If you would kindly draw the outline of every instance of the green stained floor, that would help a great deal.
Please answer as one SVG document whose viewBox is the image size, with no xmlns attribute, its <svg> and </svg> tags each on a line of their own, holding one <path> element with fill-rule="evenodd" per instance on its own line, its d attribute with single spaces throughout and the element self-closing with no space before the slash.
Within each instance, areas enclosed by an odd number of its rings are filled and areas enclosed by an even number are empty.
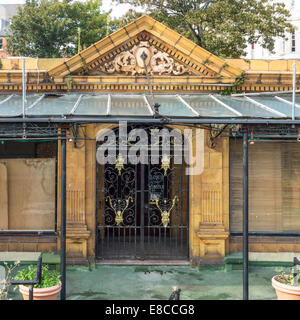
<svg viewBox="0 0 300 320">
<path fill-rule="evenodd" d="M 200 300 L 231 300 L 242 299 L 242 279 L 243 275 L 242 270 L 225 271 L 223 267 L 201 267 L 179 266 L 116 266 L 97 265 L 93 271 L 90 271 L 88 267 L 77 267 L 75 266 L 67 268 L 67 299 L 112 300 L 127 300 L 131 299 L 156 300 L 168 299 L 174 285 L 178 285 L 182 288 L 181 299 Z M 250 299 L 265 299 L 269 300 L 276 299 L 276 295 L 271 283 L 271 277 L 277 273 L 279 268 L 271 267 L 251 267 L 249 276 L 250 290 Z"/>
<path fill-rule="evenodd" d="M 98 265 L 91 270 L 89 267 L 75 266 L 67 266 L 67 299 L 74 300 L 157 300 L 168 299 L 171 293 L 172 287 L 176 285 L 180 286 L 182 290 L 181 295 L 181 300 L 237 300 L 242 299 L 242 279 L 243 275 L 242 270 L 237 270 L 225 271 L 223 267 L 162 266 L 116 266 Z M 249 295 L 251 300 L 269 300 L 276 299 L 276 295 L 271 283 L 271 279 L 278 271 L 284 269 L 287 273 L 291 268 L 273 267 L 263 267 L 250 267 L 249 279 L 250 289 Z M 10 291 L 10 298 L 14 300 L 18 300 L 22 298 L 18 291 Z"/>
</svg>

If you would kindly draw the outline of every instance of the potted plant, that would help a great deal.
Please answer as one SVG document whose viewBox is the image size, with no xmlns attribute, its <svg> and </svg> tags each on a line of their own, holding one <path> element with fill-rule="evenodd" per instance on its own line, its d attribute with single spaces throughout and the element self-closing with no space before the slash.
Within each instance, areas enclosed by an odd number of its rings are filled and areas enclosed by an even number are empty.
<svg viewBox="0 0 300 320">
<path fill-rule="evenodd" d="M 42 265 L 41 284 L 35 284 L 33 288 L 33 300 L 56 300 L 57 295 L 61 289 L 60 274 L 55 270 L 49 270 L 49 265 Z M 36 270 L 36 266 L 30 265 L 28 267 L 19 271 L 15 276 L 14 280 L 33 280 L 35 276 Z M 29 286 L 19 285 L 19 290 L 22 295 L 24 300 L 29 300 Z"/>
<path fill-rule="evenodd" d="M 277 275 L 272 278 L 272 285 L 274 288 L 276 292 L 278 300 L 300 300 L 300 282 L 299 278 L 296 273 L 285 274 L 284 271 L 281 271 L 281 274 Z"/>
</svg>

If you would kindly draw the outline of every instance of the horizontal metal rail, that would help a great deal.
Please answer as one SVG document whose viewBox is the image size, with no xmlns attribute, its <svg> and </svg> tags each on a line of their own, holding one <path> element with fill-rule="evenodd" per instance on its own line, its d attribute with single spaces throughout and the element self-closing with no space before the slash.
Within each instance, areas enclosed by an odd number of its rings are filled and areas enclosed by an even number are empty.
<svg viewBox="0 0 300 320">
<path fill-rule="evenodd" d="M 293 91 L 292 90 L 288 90 L 286 91 L 282 91 L 260 92 L 256 92 L 252 93 L 250 92 L 246 93 L 246 92 L 234 94 L 230 95 L 233 97 L 238 97 L 253 96 L 257 96 L 266 95 L 264 96 L 272 95 L 270 96 L 277 94 L 286 94 L 293 93 Z M 300 93 L 300 90 L 296 90 L 296 93 Z"/>
<path fill-rule="evenodd" d="M 26 235 L 35 236 L 57 236 L 57 232 L 53 231 L 29 231 L 15 230 L 17 231 L 9 230 L 0 230 L 0 236 L 28 236 Z"/>
<path fill-rule="evenodd" d="M 256 237 L 300 237 L 300 233 L 290 233 L 292 232 L 286 233 L 268 232 L 248 232 L 249 236 Z M 230 236 L 243 236 L 243 233 L 241 232 L 230 232 Z"/>
<path fill-rule="evenodd" d="M 183 118 L 178 117 L 170 118 L 159 117 L 155 118 L 145 117 L 128 117 L 124 116 L 120 117 L 109 116 L 111 117 L 87 117 L 57 118 L 53 117 L 43 118 L 27 118 L 0 118 L 0 123 L 49 123 L 66 124 L 79 123 L 84 124 L 93 123 L 117 123 L 121 121 L 126 121 L 129 123 L 140 124 L 144 123 L 153 124 L 176 124 L 180 125 L 191 124 L 267 124 L 265 125 L 272 124 L 285 125 L 300 124 L 300 119 L 291 120 L 278 118 L 278 119 L 271 118 L 269 119 L 264 119 L 260 118 L 256 119 L 242 118 L 239 119 L 235 118 L 221 118 L 193 118 L 189 117 Z"/>
</svg>

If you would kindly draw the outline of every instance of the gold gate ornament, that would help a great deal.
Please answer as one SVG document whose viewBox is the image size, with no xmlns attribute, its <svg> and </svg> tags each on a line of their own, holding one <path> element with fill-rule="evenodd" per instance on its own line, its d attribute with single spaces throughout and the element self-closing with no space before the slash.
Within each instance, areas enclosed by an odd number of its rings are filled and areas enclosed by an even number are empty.
<svg viewBox="0 0 300 320">
<path fill-rule="evenodd" d="M 109 196 L 105 199 L 108 201 L 109 201 L 110 207 L 114 210 L 115 214 L 115 221 L 118 226 L 123 222 L 123 215 L 126 209 L 128 208 L 130 200 L 133 202 L 133 200 L 131 196 L 130 195 L 126 201 L 125 199 L 126 206 L 121 210 L 120 208 L 116 208 L 121 206 L 123 200 L 119 199 L 115 200 L 114 204 L 113 201 Z"/>
<path fill-rule="evenodd" d="M 165 228 L 167 227 L 170 221 L 170 214 L 175 205 L 176 201 L 179 201 L 178 197 L 176 194 L 174 198 L 173 197 L 171 208 L 170 206 L 169 210 L 162 210 L 162 209 L 159 204 L 159 200 L 156 200 L 155 203 L 157 207 L 160 211 L 161 213 L 162 223 Z M 167 204 L 167 200 L 164 200 L 164 205 L 166 205 Z"/>
</svg>

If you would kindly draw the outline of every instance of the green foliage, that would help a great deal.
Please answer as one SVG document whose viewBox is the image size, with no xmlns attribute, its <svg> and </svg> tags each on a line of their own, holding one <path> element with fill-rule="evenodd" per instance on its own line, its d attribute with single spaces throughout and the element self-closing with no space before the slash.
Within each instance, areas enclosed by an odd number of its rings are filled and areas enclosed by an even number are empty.
<svg viewBox="0 0 300 320">
<path fill-rule="evenodd" d="M 47 265 L 42 265 L 42 280 L 40 285 L 38 284 L 34 285 L 34 288 L 46 288 L 54 286 L 59 284 L 60 278 L 60 273 L 55 270 L 49 270 L 49 266 Z M 36 273 L 36 269 L 37 267 L 33 265 L 29 265 L 28 267 L 19 271 L 18 272 L 15 277 L 14 280 L 34 280 L 35 275 Z"/>
<path fill-rule="evenodd" d="M 289 12 L 285 9 L 285 5 L 281 3 L 271 2 L 268 0 L 246 0 L 242 1 L 238 0 L 114 0 L 120 3 L 128 3 L 135 6 L 142 6 L 149 15 L 165 24 L 172 29 L 192 40 L 202 47 L 220 57 L 240 58 L 244 53 L 248 43 L 260 43 L 263 47 L 273 51 L 274 47 L 274 36 L 285 37 L 285 32 L 292 32 L 293 27 L 287 20 L 290 16 Z M 126 18 L 129 23 L 130 17 L 136 17 L 132 11 Z"/>
<path fill-rule="evenodd" d="M 109 26 L 107 26 L 108 16 L 111 12 L 101 13 L 102 2 L 99 0 L 88 0 L 84 2 L 68 0 L 27 0 L 25 5 L 19 8 L 17 15 L 13 16 L 11 20 L 10 30 L 11 34 L 7 40 L 7 47 L 9 52 L 14 55 L 20 55 L 33 57 L 48 58 L 70 57 L 78 52 L 78 45 L 83 49 L 98 41 L 105 36 L 108 28 L 110 32 L 115 31 L 117 27 L 117 20 L 110 21 Z M 78 31 L 80 27 L 80 40 Z"/>
<path fill-rule="evenodd" d="M 245 72 L 244 72 L 240 75 L 242 76 L 237 77 L 233 85 L 228 88 L 225 89 L 219 92 L 219 94 L 224 95 L 229 95 L 238 93 L 239 91 L 240 86 L 244 83 L 245 79 Z"/>
<path fill-rule="evenodd" d="M 135 20 L 143 15 L 143 13 L 134 11 L 135 10 L 129 9 L 118 21 L 118 26 L 119 28 L 123 27 L 128 24 L 134 20 Z"/>
</svg>

